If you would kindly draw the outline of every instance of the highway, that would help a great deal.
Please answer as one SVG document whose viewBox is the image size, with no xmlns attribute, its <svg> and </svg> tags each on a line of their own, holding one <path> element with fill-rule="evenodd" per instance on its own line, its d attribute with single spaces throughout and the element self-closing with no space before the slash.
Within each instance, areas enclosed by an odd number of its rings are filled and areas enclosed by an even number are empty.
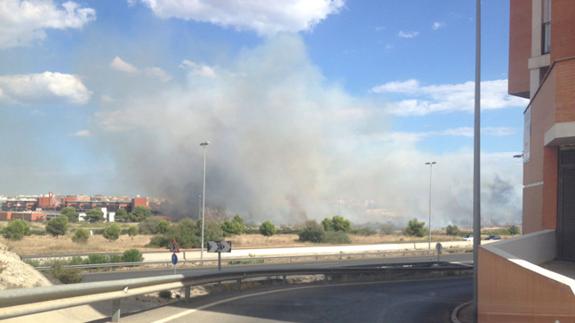
<svg viewBox="0 0 575 323">
<path fill-rule="evenodd" d="M 315 285 L 259 290 L 251 292 L 231 292 L 205 297 L 193 298 L 188 304 L 181 302 L 125 317 L 122 322 L 233 322 L 237 323 L 250 322 L 394 322 L 407 323 L 411 322 L 426 323 L 449 322 L 449 315 L 453 308 L 472 297 L 472 278 L 447 278 L 430 280 L 383 282 L 363 282 L 327 285 Z"/>
<path fill-rule="evenodd" d="M 382 264 L 407 263 L 436 261 L 436 257 L 426 256 L 422 257 L 375 258 L 355 260 L 337 261 L 310 263 L 276 264 L 250 265 L 246 265 L 227 267 L 222 268 L 222 271 L 228 272 L 239 271 L 245 271 L 253 269 L 267 270 L 276 269 L 278 270 L 296 268 L 302 269 L 311 268 L 329 268 L 349 266 L 370 266 Z M 83 275 L 83 282 L 91 282 L 122 279 L 148 277 L 154 277 L 162 275 L 168 275 L 174 273 L 173 269 L 146 269 L 138 270 L 133 268 L 128 271 L 96 272 L 88 272 Z M 466 262 L 468 263 L 472 261 L 472 253 L 466 253 L 464 254 L 450 254 L 439 257 L 441 261 L 456 262 Z M 200 275 L 208 273 L 213 273 L 217 270 L 214 268 L 207 268 L 205 269 L 184 269 L 177 270 L 177 273 L 190 273 L 193 275 Z"/>
</svg>

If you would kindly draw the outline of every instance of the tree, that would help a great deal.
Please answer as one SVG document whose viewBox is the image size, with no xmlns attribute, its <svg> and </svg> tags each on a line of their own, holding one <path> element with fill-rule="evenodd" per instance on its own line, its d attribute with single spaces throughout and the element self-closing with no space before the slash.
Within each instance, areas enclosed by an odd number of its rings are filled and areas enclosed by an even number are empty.
<svg viewBox="0 0 575 323">
<path fill-rule="evenodd" d="M 78 222 L 78 213 L 74 207 L 64 207 L 60 212 L 61 215 L 67 217 L 69 222 Z"/>
<path fill-rule="evenodd" d="M 73 237 L 72 236 L 72 241 L 76 243 L 86 243 L 88 240 L 90 236 L 89 232 L 85 229 L 84 228 L 80 228 L 76 230 Z"/>
<path fill-rule="evenodd" d="M 152 214 L 150 209 L 142 206 L 139 206 L 134 208 L 129 217 L 131 222 L 140 222 L 151 216 Z"/>
<path fill-rule="evenodd" d="M 260 225 L 259 230 L 260 233 L 265 236 L 271 236 L 275 234 L 276 232 L 276 228 L 274 224 L 269 221 L 265 221 Z"/>
<path fill-rule="evenodd" d="M 13 240 L 21 240 L 25 235 L 29 235 L 30 229 L 28 223 L 23 220 L 18 219 L 10 222 L 3 230 L 3 235 L 6 239 Z"/>
<path fill-rule="evenodd" d="M 509 234 L 514 235 L 520 234 L 520 230 L 518 226 L 514 225 L 513 225 L 508 228 L 508 230 Z"/>
<path fill-rule="evenodd" d="M 225 220 L 221 227 L 225 236 L 236 235 L 238 235 L 244 233 L 246 228 L 243 220 L 239 215 L 235 215 L 231 220 Z"/>
<path fill-rule="evenodd" d="M 129 215 L 125 208 L 119 208 L 115 213 L 115 221 L 118 222 L 129 222 Z"/>
<path fill-rule="evenodd" d="M 336 215 L 331 218 L 326 218 L 322 221 L 322 225 L 325 231 L 334 231 L 349 232 L 351 228 L 351 224 L 350 221 L 341 216 Z"/>
<path fill-rule="evenodd" d="M 323 241 L 325 236 L 325 232 L 324 228 L 315 221 L 307 221 L 304 226 L 302 230 L 298 234 L 300 241 L 321 242 Z"/>
<path fill-rule="evenodd" d="M 68 226 L 68 217 L 63 215 L 61 215 L 48 221 L 47 225 L 46 226 L 46 231 L 50 234 L 55 237 L 62 236 L 66 234 Z"/>
<path fill-rule="evenodd" d="M 143 221 L 138 224 L 139 232 L 142 234 L 162 234 L 167 232 L 171 223 L 160 217 L 149 217 Z"/>
<path fill-rule="evenodd" d="M 102 222 L 104 219 L 102 210 L 95 208 L 94 209 L 88 210 L 86 213 L 86 221 L 90 222 L 91 223 Z"/>
<path fill-rule="evenodd" d="M 133 237 L 137 235 L 138 233 L 138 227 L 134 226 L 130 226 L 128 229 L 128 234 L 133 240 Z"/>
<path fill-rule="evenodd" d="M 446 228 L 446 234 L 451 236 L 455 236 L 459 234 L 460 232 L 460 231 L 457 225 L 448 225 Z"/>
<path fill-rule="evenodd" d="M 113 223 L 106 226 L 103 232 L 103 236 L 108 240 L 113 241 L 118 239 L 121 232 L 121 229 L 119 225 L 115 223 Z"/>
<path fill-rule="evenodd" d="M 416 219 L 411 219 L 408 223 L 407 227 L 404 229 L 404 233 L 409 236 L 423 237 L 426 233 L 425 224 L 424 222 L 421 222 Z"/>
</svg>

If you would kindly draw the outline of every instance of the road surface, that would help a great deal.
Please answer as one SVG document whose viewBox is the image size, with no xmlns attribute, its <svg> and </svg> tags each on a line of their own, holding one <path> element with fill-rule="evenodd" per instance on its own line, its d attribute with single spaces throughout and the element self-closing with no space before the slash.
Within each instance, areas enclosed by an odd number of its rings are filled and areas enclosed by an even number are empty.
<svg viewBox="0 0 575 323">
<path fill-rule="evenodd" d="M 372 259 L 352 260 L 328 262 L 308 263 L 280 264 L 246 265 L 227 267 L 222 268 L 222 271 L 228 272 L 239 271 L 245 271 L 253 269 L 265 270 L 270 269 L 276 269 L 278 270 L 296 268 L 302 269 L 313 268 L 329 268 L 351 266 L 371 266 L 381 264 L 406 263 L 435 261 L 436 257 L 423 256 L 423 257 L 374 258 Z M 127 271 L 98 272 L 86 273 L 83 276 L 83 282 L 90 282 L 122 279 L 148 277 L 156 277 L 156 276 L 173 274 L 173 269 L 145 269 L 143 270 L 131 269 Z M 452 254 L 441 256 L 440 261 L 457 262 L 465 262 L 470 263 L 472 260 L 472 253 L 464 254 Z M 214 268 L 208 268 L 206 269 L 186 269 L 176 271 L 179 273 L 190 273 L 193 275 L 200 275 L 208 273 L 213 273 L 217 270 Z"/>
<path fill-rule="evenodd" d="M 369 282 L 327 285 L 314 285 L 262 290 L 250 292 L 235 292 L 193 299 L 187 304 L 182 302 L 121 318 L 123 322 L 220 322 L 246 323 L 251 322 L 373 322 L 426 323 L 449 322 L 450 311 L 459 304 L 472 298 L 472 278 L 450 278 L 419 281 Z"/>
</svg>

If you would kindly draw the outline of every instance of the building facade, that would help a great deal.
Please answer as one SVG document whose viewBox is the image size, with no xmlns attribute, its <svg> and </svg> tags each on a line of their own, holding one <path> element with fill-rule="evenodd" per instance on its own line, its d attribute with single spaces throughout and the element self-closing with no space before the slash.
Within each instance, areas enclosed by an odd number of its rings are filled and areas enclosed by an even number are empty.
<svg viewBox="0 0 575 323">
<path fill-rule="evenodd" d="M 575 268 L 575 0 L 510 0 L 509 79 L 509 94 L 530 99 L 524 113 L 523 184 L 523 237 L 482 247 L 479 252 L 479 322 L 575 322 L 575 281 L 571 270 Z"/>
</svg>

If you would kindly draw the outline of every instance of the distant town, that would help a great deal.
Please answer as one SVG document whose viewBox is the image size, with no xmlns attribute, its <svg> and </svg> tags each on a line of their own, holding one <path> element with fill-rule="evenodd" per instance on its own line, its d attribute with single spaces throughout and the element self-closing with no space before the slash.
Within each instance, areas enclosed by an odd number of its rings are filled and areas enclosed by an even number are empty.
<svg viewBox="0 0 575 323">
<path fill-rule="evenodd" d="M 37 221 L 45 221 L 60 215 L 61 210 L 68 207 L 73 208 L 77 211 L 79 222 L 86 221 L 87 212 L 94 209 L 98 209 L 102 212 L 104 222 L 116 222 L 116 215 L 117 211 L 122 209 L 128 212 L 132 212 L 139 207 L 157 209 L 161 201 L 157 199 L 152 199 L 138 195 L 134 197 L 120 196 L 92 195 L 57 195 L 52 193 L 41 195 L 0 196 L 0 221 L 8 221 L 18 219 L 34 222 Z"/>
</svg>

